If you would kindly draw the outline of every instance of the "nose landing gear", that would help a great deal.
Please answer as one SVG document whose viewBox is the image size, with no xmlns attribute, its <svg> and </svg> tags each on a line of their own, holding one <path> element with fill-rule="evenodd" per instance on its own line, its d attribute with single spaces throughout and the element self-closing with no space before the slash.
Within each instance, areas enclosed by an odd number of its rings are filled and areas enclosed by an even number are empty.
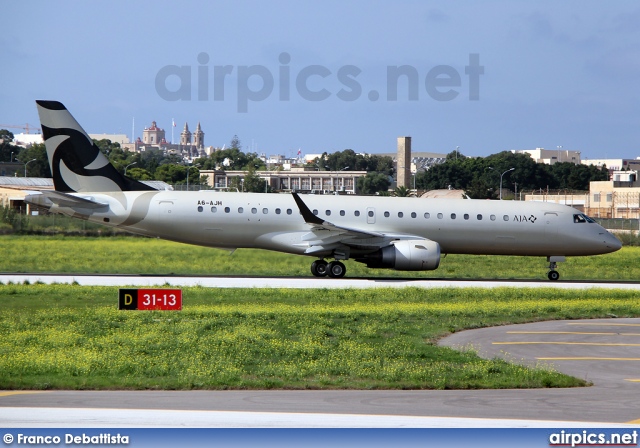
<svg viewBox="0 0 640 448">
<path fill-rule="evenodd" d="M 563 262 L 567 259 L 563 256 L 547 256 L 547 260 L 549 263 L 549 271 L 547 275 L 548 279 L 552 281 L 556 281 L 560 278 L 560 274 L 556 270 L 557 262 Z"/>
<path fill-rule="evenodd" d="M 548 279 L 552 281 L 555 281 L 559 279 L 560 275 L 557 271 L 552 269 L 548 273 Z"/>
</svg>

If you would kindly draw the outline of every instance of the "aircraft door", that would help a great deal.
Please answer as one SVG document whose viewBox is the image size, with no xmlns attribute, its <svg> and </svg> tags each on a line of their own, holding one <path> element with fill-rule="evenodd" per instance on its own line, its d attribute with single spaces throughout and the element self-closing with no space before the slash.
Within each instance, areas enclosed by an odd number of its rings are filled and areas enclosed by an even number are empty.
<svg viewBox="0 0 640 448">
<path fill-rule="evenodd" d="M 367 223 L 370 224 L 375 224 L 375 208 L 371 207 L 368 207 L 367 210 Z"/>
<path fill-rule="evenodd" d="M 159 212 L 160 216 L 166 216 L 170 214 L 171 214 L 174 203 L 170 200 L 162 200 L 160 201 L 159 202 Z"/>
<path fill-rule="evenodd" d="M 555 237 L 558 232 L 558 212 L 545 212 L 544 216 L 545 230 L 545 235 L 548 237 Z"/>
</svg>

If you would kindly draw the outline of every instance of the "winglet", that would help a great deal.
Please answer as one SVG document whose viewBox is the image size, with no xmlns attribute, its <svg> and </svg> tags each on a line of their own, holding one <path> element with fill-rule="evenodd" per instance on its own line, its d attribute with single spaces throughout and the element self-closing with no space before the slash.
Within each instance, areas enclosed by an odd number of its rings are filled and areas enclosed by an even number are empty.
<svg viewBox="0 0 640 448">
<path fill-rule="evenodd" d="M 311 211 L 302 200 L 297 193 L 293 192 L 292 191 L 292 195 L 306 223 L 310 224 L 323 225 L 324 221 L 316 216 Z"/>
</svg>

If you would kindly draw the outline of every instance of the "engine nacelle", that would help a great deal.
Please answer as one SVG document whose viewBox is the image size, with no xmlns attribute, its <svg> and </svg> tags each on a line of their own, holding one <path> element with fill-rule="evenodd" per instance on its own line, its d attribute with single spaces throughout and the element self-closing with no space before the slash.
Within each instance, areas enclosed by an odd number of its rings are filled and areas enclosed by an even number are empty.
<svg viewBox="0 0 640 448">
<path fill-rule="evenodd" d="M 362 258 L 357 260 L 366 263 L 369 268 L 387 268 L 406 271 L 413 271 L 434 270 L 438 268 L 440 260 L 440 247 L 438 243 L 430 240 L 402 240 L 398 241 L 394 241 L 391 245 L 384 247 L 377 251 Z"/>
</svg>

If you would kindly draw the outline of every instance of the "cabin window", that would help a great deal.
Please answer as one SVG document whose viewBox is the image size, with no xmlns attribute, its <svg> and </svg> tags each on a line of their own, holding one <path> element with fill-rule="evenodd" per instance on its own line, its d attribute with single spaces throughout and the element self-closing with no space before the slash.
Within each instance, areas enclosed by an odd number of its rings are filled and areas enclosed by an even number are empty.
<svg viewBox="0 0 640 448">
<path fill-rule="evenodd" d="M 224 211 L 226 212 L 224 213 L 230 213 L 230 207 L 225 207 Z"/>
<path fill-rule="evenodd" d="M 354 214 L 356 217 L 360 216 L 360 213 L 357 209 L 355 212 L 354 210 Z"/>
<path fill-rule="evenodd" d="M 287 209 L 286 213 L 288 214 L 286 215 L 291 215 L 292 213 L 292 209 Z"/>
<path fill-rule="evenodd" d="M 275 209 L 275 213 L 279 215 L 280 213 L 281 215 L 281 209 L 277 208 Z"/>
<path fill-rule="evenodd" d="M 417 216 L 418 215 L 414 212 L 411 213 L 411 218 L 416 218 Z"/>
<path fill-rule="evenodd" d="M 267 208 L 263 208 L 262 210 L 263 214 L 268 214 L 268 210 Z"/>
<path fill-rule="evenodd" d="M 438 213 L 437 216 L 438 219 L 443 219 L 443 215 L 442 213 Z"/>
<path fill-rule="evenodd" d="M 424 212 L 424 218 L 426 219 L 430 219 L 430 213 L 426 212 L 425 214 Z"/>
<path fill-rule="evenodd" d="M 469 214 L 464 214 L 464 218 L 465 220 L 469 220 Z"/>
<path fill-rule="evenodd" d="M 251 213 L 253 214 L 257 214 L 257 207 L 256 209 L 255 207 L 251 209 Z"/>
<path fill-rule="evenodd" d="M 340 216 L 345 216 L 345 211 L 344 210 L 340 210 Z"/>
<path fill-rule="evenodd" d="M 374 216 L 374 212 L 370 210 L 369 212 L 368 210 L 368 215 L 369 217 L 373 217 Z"/>
<path fill-rule="evenodd" d="M 203 212 L 203 207 L 202 206 L 198 206 L 198 212 Z"/>
<path fill-rule="evenodd" d="M 325 210 L 325 212 L 326 216 L 330 216 L 331 215 L 331 211 L 329 210 Z"/>
<path fill-rule="evenodd" d="M 477 215 L 477 220 L 479 220 L 479 221 L 483 219 L 483 216 L 480 214 Z"/>
<path fill-rule="evenodd" d="M 213 206 L 215 207 L 211 207 L 211 211 L 212 213 L 216 213 L 217 211 L 217 207 Z"/>
<path fill-rule="evenodd" d="M 402 218 L 403 216 L 403 212 L 398 212 L 398 218 Z"/>
<path fill-rule="evenodd" d="M 390 215 L 391 214 L 387 211 L 384 212 L 384 217 L 387 217 L 387 219 Z"/>
<path fill-rule="evenodd" d="M 313 210 L 313 214 L 317 216 L 318 215 L 318 211 L 319 210 L 315 209 Z"/>
<path fill-rule="evenodd" d="M 490 215 L 490 219 L 491 221 L 495 221 L 496 220 L 496 216 L 494 215 Z"/>
<path fill-rule="evenodd" d="M 509 217 L 508 215 L 504 215 L 503 218 L 504 221 L 509 221 Z"/>
<path fill-rule="evenodd" d="M 239 207 L 238 209 L 238 213 L 243 213 L 243 207 Z"/>
<path fill-rule="evenodd" d="M 451 214 L 451 219 L 454 220 L 456 219 L 456 214 L 454 213 Z"/>
</svg>

